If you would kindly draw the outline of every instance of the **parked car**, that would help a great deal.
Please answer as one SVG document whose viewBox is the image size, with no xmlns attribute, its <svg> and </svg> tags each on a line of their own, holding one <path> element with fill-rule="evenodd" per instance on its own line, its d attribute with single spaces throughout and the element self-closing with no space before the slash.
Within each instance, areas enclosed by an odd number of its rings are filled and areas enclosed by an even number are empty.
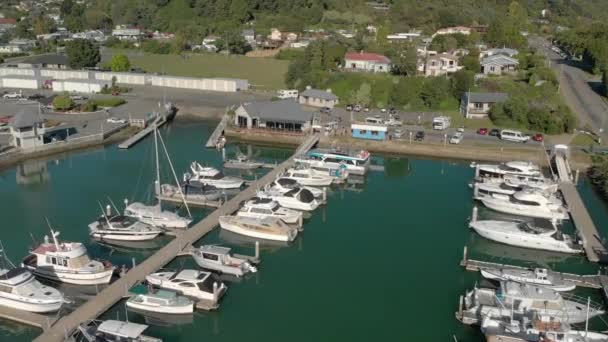
<svg viewBox="0 0 608 342">
<path fill-rule="evenodd" d="M 111 117 L 107 119 L 107 122 L 110 123 L 121 124 L 125 124 L 127 121 L 123 119 L 120 119 L 115 117 Z"/>
<path fill-rule="evenodd" d="M 46 97 L 40 94 L 33 94 L 28 97 L 29 100 L 38 100 L 43 98 Z"/>
<path fill-rule="evenodd" d="M 423 141 L 425 136 L 425 133 L 422 131 L 417 131 L 414 140 L 417 141 Z"/>
<path fill-rule="evenodd" d="M 477 134 L 481 135 L 485 135 L 488 134 L 488 129 L 486 128 L 480 128 L 477 130 Z"/>
<path fill-rule="evenodd" d="M 355 112 L 360 112 L 362 108 L 361 107 L 361 106 L 357 104 L 358 105 L 355 105 L 353 109 L 354 109 Z"/>
<path fill-rule="evenodd" d="M 387 111 L 387 109 L 386 108 L 382 108 L 380 109 L 381 113 L 386 113 Z"/>
<path fill-rule="evenodd" d="M 348 104 L 347 106 L 346 104 L 346 109 L 347 111 L 351 111 L 353 110 L 353 106 L 352 104 Z"/>
<path fill-rule="evenodd" d="M 462 126 L 458 128 L 457 131 L 458 132 L 464 133 L 465 129 L 464 126 Z"/>
<path fill-rule="evenodd" d="M 450 144 L 458 144 L 462 141 L 463 135 L 463 133 L 461 132 L 456 132 L 450 139 Z"/>
<path fill-rule="evenodd" d="M 70 97 L 72 100 L 87 100 L 88 98 L 79 94 L 74 94 L 70 95 Z"/>
<path fill-rule="evenodd" d="M 499 137 L 500 135 L 500 130 L 495 128 L 493 129 L 491 129 L 489 133 L 489 136 L 494 136 Z"/>
<path fill-rule="evenodd" d="M 501 140 L 518 142 L 526 143 L 530 138 L 531 137 L 519 131 L 509 130 L 503 130 L 501 131 L 500 132 L 500 138 Z"/>
<path fill-rule="evenodd" d="M 331 113 L 331 109 L 328 107 L 322 107 L 320 110 L 321 113 L 327 114 Z"/>
<path fill-rule="evenodd" d="M 532 140 L 536 141 L 537 142 L 542 142 L 544 139 L 543 135 L 540 133 L 535 134 L 532 138 Z"/>
<path fill-rule="evenodd" d="M 366 106 L 363 110 L 365 111 L 363 112 L 369 112 L 370 110 L 370 108 Z"/>
<path fill-rule="evenodd" d="M 14 92 L 10 92 L 3 95 L 3 98 L 8 99 L 17 99 L 22 97 L 21 93 Z"/>
<path fill-rule="evenodd" d="M 404 130 L 399 128 L 395 130 L 393 136 L 395 139 L 399 139 L 404 137 L 405 133 L 405 131 Z"/>
</svg>

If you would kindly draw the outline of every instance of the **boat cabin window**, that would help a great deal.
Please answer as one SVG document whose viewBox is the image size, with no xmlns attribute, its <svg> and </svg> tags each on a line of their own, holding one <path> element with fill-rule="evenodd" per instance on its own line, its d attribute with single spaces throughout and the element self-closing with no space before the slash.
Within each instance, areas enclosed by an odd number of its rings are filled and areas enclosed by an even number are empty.
<svg viewBox="0 0 608 342">
<path fill-rule="evenodd" d="M 519 200 L 515 198 L 512 198 L 512 202 L 518 204 L 526 205 L 531 206 L 539 206 L 541 205 L 537 202 L 524 200 Z"/>
<path fill-rule="evenodd" d="M 195 285 L 189 282 L 183 282 L 185 283 L 180 283 L 179 286 L 184 287 L 195 287 Z"/>
<path fill-rule="evenodd" d="M 179 279 L 172 279 L 171 282 L 174 283 L 178 283 L 183 281 L 185 280 Z"/>
<path fill-rule="evenodd" d="M 518 227 L 521 231 L 532 234 L 541 234 L 547 232 L 547 230 L 537 227 L 531 225 L 528 223 L 524 222 L 519 224 L 518 223 Z"/>
<path fill-rule="evenodd" d="M 9 286 L 1 285 L 0 283 L 0 292 L 10 293 L 12 292 L 12 288 Z"/>
<path fill-rule="evenodd" d="M 207 179 L 219 180 L 223 178 L 224 178 L 224 176 L 222 172 L 219 172 L 213 176 L 203 176 L 200 178 Z"/>
<path fill-rule="evenodd" d="M 308 178 L 310 177 L 306 174 L 298 173 L 294 173 L 292 177 L 301 178 Z"/>
<path fill-rule="evenodd" d="M 258 208 L 253 208 L 252 207 L 251 212 L 255 213 L 264 214 L 271 214 L 271 211 L 266 209 Z"/>
<path fill-rule="evenodd" d="M 277 203 L 271 210 L 271 212 L 276 212 L 280 209 L 280 205 Z"/>
<path fill-rule="evenodd" d="M 202 255 L 204 259 L 213 260 L 213 261 L 217 261 L 219 260 L 219 256 L 215 254 L 205 253 L 202 254 Z"/>
</svg>

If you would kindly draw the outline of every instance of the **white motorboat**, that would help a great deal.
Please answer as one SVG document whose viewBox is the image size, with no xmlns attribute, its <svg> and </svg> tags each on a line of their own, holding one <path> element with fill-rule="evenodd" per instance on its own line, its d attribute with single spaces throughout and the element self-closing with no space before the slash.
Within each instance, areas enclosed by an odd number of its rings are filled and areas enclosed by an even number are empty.
<svg viewBox="0 0 608 342">
<path fill-rule="evenodd" d="M 122 342 L 162 342 L 162 339 L 147 336 L 142 333 L 149 327 L 146 325 L 115 320 L 111 320 L 99 321 L 98 320 L 88 322 L 88 324 L 81 324 L 74 336 L 66 341 L 87 342 L 119 341 Z"/>
<path fill-rule="evenodd" d="M 289 225 L 280 219 L 270 217 L 262 219 L 234 216 L 220 216 L 219 223 L 222 229 L 250 237 L 268 240 L 283 241 L 293 241 L 297 236 L 298 232 L 297 228 Z"/>
<path fill-rule="evenodd" d="M 473 229 L 481 236 L 490 240 L 514 246 L 542 250 L 573 254 L 583 253 L 582 246 L 575 242 L 572 237 L 559 231 L 555 225 L 551 222 L 545 223 L 540 221 L 535 223 L 492 220 L 472 220 L 468 226 Z"/>
<path fill-rule="evenodd" d="M 186 229 L 192 221 L 190 211 L 186 200 L 180 187 L 176 186 L 183 203 L 188 213 L 188 218 L 183 217 L 172 211 L 163 210 L 162 205 L 162 196 L 158 198 L 158 203 L 154 205 L 147 205 L 137 202 L 129 204 L 125 198 L 125 205 L 124 216 L 132 217 L 140 221 L 156 227 Z M 154 133 L 156 165 L 156 180 L 154 186 L 156 195 L 160 192 L 159 187 L 161 183 L 160 178 L 160 169 L 158 149 L 158 139 L 160 138 L 167 159 L 171 167 L 171 170 L 175 179 L 175 184 L 178 184 L 177 176 L 175 175 L 170 158 L 163 141 L 155 126 Z"/>
<path fill-rule="evenodd" d="M 286 171 L 280 175 L 281 178 L 285 178 L 290 179 L 297 181 L 300 185 L 305 186 L 317 186 L 322 187 L 331 185 L 334 181 L 336 177 L 333 177 L 328 174 L 324 174 L 311 168 L 291 168 Z"/>
<path fill-rule="evenodd" d="M 119 215 L 111 216 L 111 210 L 108 205 L 106 214 L 104 213 L 94 222 L 89 225 L 90 235 L 96 239 L 114 241 L 146 241 L 151 240 L 163 233 L 163 229 L 151 225 L 140 221 L 130 216 Z"/>
<path fill-rule="evenodd" d="M 312 193 L 307 189 L 295 188 L 286 192 L 274 191 L 270 189 L 258 192 L 257 196 L 261 198 L 269 198 L 279 203 L 283 207 L 305 211 L 312 211 L 318 208 L 319 204 Z"/>
<path fill-rule="evenodd" d="M 576 288 L 576 284 L 572 282 L 565 280 L 560 274 L 544 268 L 525 269 L 511 268 L 501 268 L 497 269 L 481 269 L 481 273 L 484 278 L 489 279 L 503 281 L 512 281 L 524 284 L 533 285 L 550 289 L 558 292 L 571 291 Z"/>
<path fill-rule="evenodd" d="M 483 177 L 503 177 L 507 175 L 527 176 L 536 177 L 542 176 L 540 167 L 536 164 L 530 162 L 520 161 L 512 161 L 502 164 L 472 164 L 476 169 L 476 176 Z"/>
<path fill-rule="evenodd" d="M 481 330 L 485 334 L 487 341 L 534 342 L 542 341 L 549 342 L 608 342 L 608 335 L 601 333 L 584 330 L 575 330 L 559 316 L 552 315 L 541 313 L 536 313 L 532 318 L 526 317 L 522 317 L 519 319 L 514 319 L 509 316 L 496 317 L 492 316 L 485 317 L 481 325 Z"/>
<path fill-rule="evenodd" d="M 324 196 L 324 190 L 315 187 L 303 186 L 296 181 L 296 180 L 283 177 L 279 177 L 265 187 L 264 186 L 264 191 L 270 193 L 278 193 L 282 194 L 297 188 L 307 189 L 316 199 L 322 199 Z"/>
<path fill-rule="evenodd" d="M 306 165 L 312 168 L 324 170 L 337 170 L 344 167 L 351 175 L 365 175 L 369 169 L 371 154 L 367 151 L 363 150 L 355 153 L 351 153 L 334 149 L 315 149 L 310 151 L 303 157 L 294 160 L 302 165 Z"/>
<path fill-rule="evenodd" d="M 522 188 L 514 187 L 510 186 L 501 180 L 500 182 L 492 181 L 474 183 L 474 187 L 477 187 L 479 193 L 491 195 L 492 194 L 496 194 L 511 195 L 518 191 L 522 191 Z"/>
<path fill-rule="evenodd" d="M 582 323 L 587 319 L 586 311 L 588 304 L 586 298 L 582 298 L 569 294 L 564 294 L 547 288 L 508 281 L 503 281 L 499 290 L 484 288 L 475 288 L 464 296 L 460 318 L 464 324 L 481 324 L 484 317 L 490 315 L 494 317 L 506 316 L 521 317 L 534 313 L 544 313 L 563 317 L 569 323 Z M 589 319 L 604 313 L 601 305 L 595 303 L 589 306 Z"/>
<path fill-rule="evenodd" d="M 475 191 L 474 199 L 481 201 L 488 208 L 501 212 L 509 214 L 538 218 L 543 218 L 553 220 L 565 220 L 569 219 L 568 211 L 560 199 L 553 195 L 548 195 L 536 190 L 529 189 L 525 189 L 510 195 L 498 194 L 494 193 L 490 194 L 486 194 Z"/>
<path fill-rule="evenodd" d="M 239 277 L 243 276 L 248 273 L 253 273 L 257 272 L 257 268 L 248 260 L 233 256 L 230 248 L 213 245 L 204 245 L 192 251 L 192 255 L 195 261 L 199 266 L 208 270 L 217 271 L 224 274 L 230 274 Z"/>
<path fill-rule="evenodd" d="M 224 196 L 224 190 L 220 190 L 213 186 L 204 184 L 196 181 L 190 181 L 186 180 L 180 183 L 180 186 L 176 186 L 171 184 L 162 184 L 160 189 L 161 193 L 161 197 L 168 197 L 176 199 L 181 199 L 182 194 L 186 201 L 192 200 L 193 201 L 216 201 Z"/>
<path fill-rule="evenodd" d="M 59 310 L 64 302 L 64 298 L 61 292 L 51 287 L 44 285 L 37 281 L 32 273 L 27 268 L 21 267 L 15 267 L 8 259 L 1 248 L 0 255 L 2 259 L 0 263 L 0 305 L 28 312 L 41 313 L 55 312 Z"/>
<path fill-rule="evenodd" d="M 503 178 L 504 183 L 510 186 L 520 188 L 530 188 L 539 190 L 544 192 L 555 193 L 558 189 L 558 184 L 550 179 L 541 176 L 537 177 L 530 176 L 510 175 L 505 175 Z"/>
<path fill-rule="evenodd" d="M 83 244 L 75 242 L 63 242 L 59 243 L 58 238 L 59 233 L 51 230 L 53 242 L 49 242 L 48 236 L 44 236 L 44 242 L 32 250 L 29 255 L 25 257 L 21 264 L 37 276 L 43 277 L 56 281 L 80 285 L 88 285 L 105 284 L 109 283 L 114 272 L 115 268 L 111 263 L 104 261 L 91 260 L 88 255 L 86 248 Z"/>
<path fill-rule="evenodd" d="M 136 294 L 128 299 L 126 303 L 126 307 L 140 311 L 168 314 L 189 314 L 194 312 L 194 306 L 195 302 L 187 297 L 178 295 L 176 292 L 164 290 L 149 290 L 143 293 Z"/>
<path fill-rule="evenodd" d="M 192 162 L 190 166 L 191 173 L 189 178 L 187 175 L 186 177 L 191 180 L 201 182 L 201 183 L 211 185 L 219 189 L 230 189 L 239 188 L 244 185 L 244 180 L 234 177 L 228 177 L 218 170 L 212 167 L 204 167 L 197 162 Z"/>
<path fill-rule="evenodd" d="M 245 154 L 238 154 L 235 159 L 229 159 L 224 162 L 224 168 L 235 169 L 247 170 L 251 170 L 260 168 L 265 164 L 249 159 Z"/>
<path fill-rule="evenodd" d="M 283 207 L 276 201 L 269 198 L 256 198 L 246 201 L 242 207 L 236 212 L 236 216 L 256 218 L 260 219 L 268 217 L 278 218 L 289 224 L 295 224 L 302 225 L 302 218 L 303 214 L 299 211 Z"/>
<path fill-rule="evenodd" d="M 221 297 L 227 289 L 226 285 L 222 282 L 214 277 L 212 273 L 196 270 L 186 269 L 175 272 L 171 271 L 165 272 L 159 272 L 148 275 L 145 278 L 149 284 L 155 286 L 168 290 L 175 291 L 183 295 L 200 300 L 205 300 L 217 305 Z"/>
</svg>

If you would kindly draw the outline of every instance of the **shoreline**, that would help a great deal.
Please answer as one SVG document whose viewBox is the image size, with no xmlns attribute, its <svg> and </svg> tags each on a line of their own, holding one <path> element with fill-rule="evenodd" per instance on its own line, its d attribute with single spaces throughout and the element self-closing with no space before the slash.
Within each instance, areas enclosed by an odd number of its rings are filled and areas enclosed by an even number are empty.
<svg viewBox="0 0 608 342">
<path fill-rule="evenodd" d="M 349 148 L 362 149 L 377 153 L 429 158 L 474 161 L 504 162 L 511 160 L 521 160 L 534 162 L 542 166 L 548 166 L 546 154 L 540 149 L 536 150 L 505 146 L 500 147 L 496 146 L 448 145 L 429 143 L 409 143 L 405 141 L 374 141 L 357 139 L 343 136 L 337 137 L 331 137 L 323 136 L 318 144 L 322 147 L 349 146 Z M 305 136 L 297 135 L 282 135 L 266 133 L 257 133 L 243 132 L 229 128 L 225 130 L 226 137 L 240 141 L 260 144 L 298 146 Z M 573 152 L 570 159 L 571 166 L 575 169 L 585 170 L 591 166 L 591 160 L 588 155 L 578 152 Z"/>
</svg>

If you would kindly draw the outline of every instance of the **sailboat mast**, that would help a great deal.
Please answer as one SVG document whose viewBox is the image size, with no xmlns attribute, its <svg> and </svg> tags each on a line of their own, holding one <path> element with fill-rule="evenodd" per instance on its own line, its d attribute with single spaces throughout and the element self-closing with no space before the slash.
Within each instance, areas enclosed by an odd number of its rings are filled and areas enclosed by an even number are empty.
<svg viewBox="0 0 608 342">
<path fill-rule="evenodd" d="M 160 186 L 161 188 L 160 177 L 159 157 L 158 148 L 158 141 L 157 136 L 158 132 L 157 127 L 158 129 L 157 121 L 155 121 L 154 125 L 154 139 L 155 147 L 156 169 L 156 177 L 155 192 L 157 193 L 158 201 L 158 205 L 161 206 L 161 199 Z"/>
<path fill-rule="evenodd" d="M 172 162 L 165 145 L 162 136 L 159 135 L 160 141 L 168 161 L 178 189 L 183 202 L 190 218 L 192 217 L 190 210 L 184 195 L 180 184 L 174 169 Z"/>
<path fill-rule="evenodd" d="M 588 297 L 588 299 L 586 311 L 585 329 L 585 338 L 587 337 L 588 333 L 588 325 L 589 319 L 590 301 L 590 297 Z"/>
</svg>

